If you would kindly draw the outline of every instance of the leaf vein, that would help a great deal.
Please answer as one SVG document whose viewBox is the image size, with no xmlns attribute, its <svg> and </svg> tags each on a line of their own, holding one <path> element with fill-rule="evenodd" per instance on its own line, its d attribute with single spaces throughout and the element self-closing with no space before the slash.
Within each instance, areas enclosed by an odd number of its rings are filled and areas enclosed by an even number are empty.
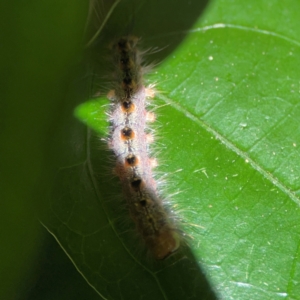
<svg viewBox="0 0 300 300">
<path fill-rule="evenodd" d="M 170 105 L 174 108 L 199 125 L 208 132 L 214 135 L 216 139 L 218 139 L 228 148 L 234 152 L 248 163 L 265 178 L 272 183 L 283 192 L 288 196 L 300 207 L 300 200 L 290 188 L 285 185 L 276 177 L 261 166 L 246 153 L 240 149 L 224 136 L 215 129 L 205 122 L 201 120 L 196 116 L 179 104 L 173 101 L 169 98 L 165 96 L 160 94 L 159 97 L 165 102 Z"/>
</svg>

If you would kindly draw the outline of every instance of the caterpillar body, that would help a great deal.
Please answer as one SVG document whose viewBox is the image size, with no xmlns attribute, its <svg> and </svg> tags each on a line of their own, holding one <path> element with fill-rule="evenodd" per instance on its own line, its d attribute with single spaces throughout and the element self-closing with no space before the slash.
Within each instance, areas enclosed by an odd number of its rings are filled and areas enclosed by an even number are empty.
<svg viewBox="0 0 300 300">
<path fill-rule="evenodd" d="M 145 87 L 143 81 L 143 75 L 145 68 L 143 65 L 142 54 L 138 47 L 139 38 L 133 36 L 125 36 L 113 43 L 111 47 L 114 72 L 114 83 L 113 90 L 109 92 L 108 97 L 111 101 L 110 120 L 111 127 L 109 139 L 108 140 L 110 149 L 114 152 L 116 159 L 116 163 L 115 172 L 120 179 L 124 195 L 126 199 L 130 214 L 146 246 L 155 258 L 159 260 L 166 258 L 178 249 L 180 245 L 179 235 L 175 228 L 173 223 L 163 205 L 162 198 L 157 189 L 157 183 L 154 178 L 152 169 L 155 165 L 155 160 L 149 156 L 149 144 L 153 138 L 151 134 L 147 133 L 147 123 L 155 121 L 155 116 L 152 112 L 147 112 L 147 99 L 154 96 L 153 89 Z"/>
</svg>

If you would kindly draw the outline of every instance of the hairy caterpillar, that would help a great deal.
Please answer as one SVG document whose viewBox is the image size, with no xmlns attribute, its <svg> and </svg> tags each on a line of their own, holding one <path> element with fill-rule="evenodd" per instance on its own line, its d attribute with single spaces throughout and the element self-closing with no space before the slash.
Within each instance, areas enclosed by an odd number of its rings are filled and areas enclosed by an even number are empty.
<svg viewBox="0 0 300 300">
<path fill-rule="evenodd" d="M 131 216 L 135 223 L 137 228 L 147 247 L 156 259 L 165 259 L 180 247 L 179 235 L 167 213 L 163 206 L 163 201 L 157 189 L 157 184 L 153 176 L 152 170 L 156 163 L 154 159 L 149 156 L 149 144 L 153 138 L 151 134 L 147 133 L 147 123 L 155 121 L 155 114 L 146 111 L 147 102 L 147 98 L 154 96 L 153 89 L 145 87 L 143 83 L 143 74 L 145 69 L 143 65 L 142 57 L 142 53 L 138 48 L 138 38 L 133 36 L 125 36 L 113 43 L 111 47 L 114 72 L 113 85 L 113 90 L 109 92 L 108 97 L 111 101 L 110 118 L 111 127 L 109 141 L 109 146 L 115 154 L 116 160 L 116 164 L 115 171 L 121 182 L 123 190 Z"/>
</svg>

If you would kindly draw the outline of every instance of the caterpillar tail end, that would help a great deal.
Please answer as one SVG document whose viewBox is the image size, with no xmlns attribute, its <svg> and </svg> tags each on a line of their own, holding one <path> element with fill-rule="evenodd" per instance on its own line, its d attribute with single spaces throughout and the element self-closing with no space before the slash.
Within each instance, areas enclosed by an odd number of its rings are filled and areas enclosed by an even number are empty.
<svg viewBox="0 0 300 300">
<path fill-rule="evenodd" d="M 180 245 L 180 240 L 179 236 L 176 232 L 172 230 L 171 231 L 167 231 L 159 232 L 156 238 L 151 241 L 150 249 L 155 259 L 159 260 L 163 260 L 167 258 L 179 249 Z"/>
</svg>

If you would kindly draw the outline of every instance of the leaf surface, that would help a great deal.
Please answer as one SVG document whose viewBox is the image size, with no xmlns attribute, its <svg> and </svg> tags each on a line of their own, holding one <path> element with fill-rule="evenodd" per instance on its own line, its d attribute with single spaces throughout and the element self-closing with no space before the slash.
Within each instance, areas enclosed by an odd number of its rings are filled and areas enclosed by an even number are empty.
<svg viewBox="0 0 300 300">
<path fill-rule="evenodd" d="M 46 226 L 52 232 L 88 282 L 106 299 L 214 299 L 207 278 L 221 299 L 300 299 L 299 277 L 300 273 L 299 252 L 300 217 L 299 208 L 300 141 L 299 120 L 299 28 L 298 23 L 300 11 L 298 1 L 289 1 L 284 6 L 278 1 L 251 1 L 219 1 L 211 3 L 191 29 L 187 29 L 185 38 L 148 78 L 149 83 L 156 82 L 158 91 L 154 101 L 157 106 L 158 157 L 163 162 L 158 169 L 159 174 L 169 173 L 164 195 L 176 194 L 172 197 L 172 207 L 179 217 L 185 233 L 189 236 L 186 247 L 177 255 L 164 262 L 155 262 L 145 258 L 121 197 L 117 192 L 120 188 L 116 179 L 110 179 L 109 163 L 110 156 L 90 129 L 79 129 L 85 138 L 76 143 L 76 154 L 57 175 L 56 187 L 51 198 L 51 221 Z M 101 135 L 105 132 L 105 100 L 88 102 L 77 109 L 76 115 Z M 154 34 L 152 40 L 162 44 L 164 37 Z M 178 34 L 170 31 L 167 38 Z"/>
</svg>

